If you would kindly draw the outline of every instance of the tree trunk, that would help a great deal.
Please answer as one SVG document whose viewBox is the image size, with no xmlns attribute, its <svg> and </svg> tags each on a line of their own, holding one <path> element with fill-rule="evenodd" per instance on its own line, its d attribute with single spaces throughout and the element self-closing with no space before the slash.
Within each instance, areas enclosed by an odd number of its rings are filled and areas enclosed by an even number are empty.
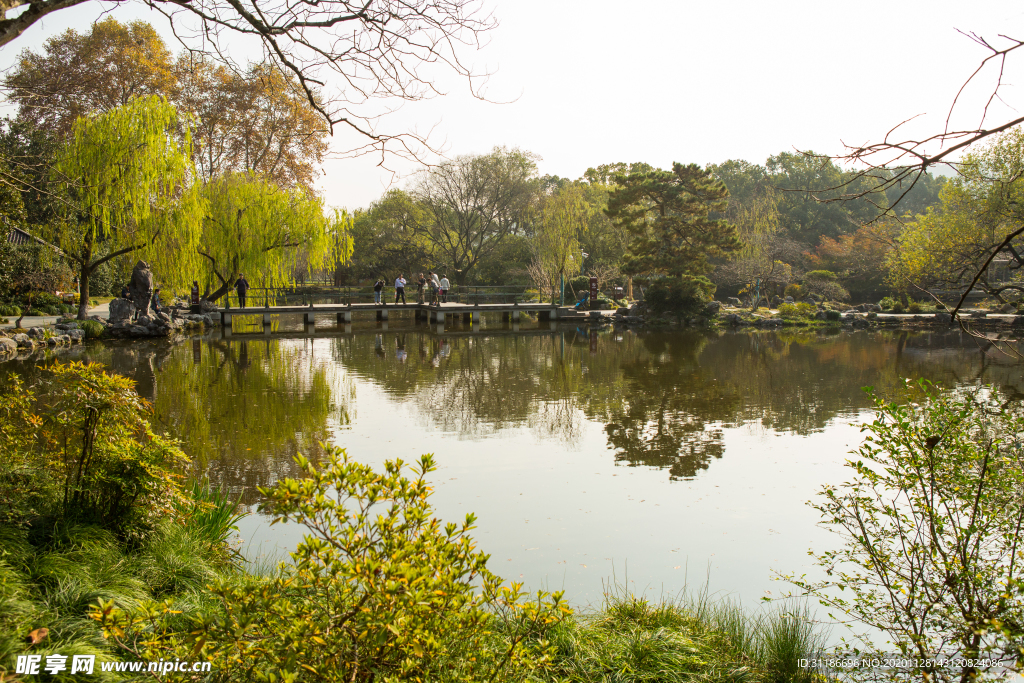
<svg viewBox="0 0 1024 683">
<path fill-rule="evenodd" d="M 93 268 L 86 263 L 82 263 L 79 279 L 79 307 L 77 317 L 78 320 L 86 320 L 88 311 L 89 301 L 89 279 Z"/>
<path fill-rule="evenodd" d="M 232 279 L 228 279 L 218 288 L 211 294 L 206 299 L 212 303 L 229 292 L 233 286 L 233 281 Z M 238 279 L 236 275 L 234 279 Z"/>
</svg>

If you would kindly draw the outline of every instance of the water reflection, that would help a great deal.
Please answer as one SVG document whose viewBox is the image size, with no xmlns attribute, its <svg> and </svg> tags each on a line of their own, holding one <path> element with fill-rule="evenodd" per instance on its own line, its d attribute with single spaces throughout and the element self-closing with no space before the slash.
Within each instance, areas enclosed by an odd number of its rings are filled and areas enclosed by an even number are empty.
<svg viewBox="0 0 1024 683">
<path fill-rule="evenodd" d="M 585 422 L 601 424 L 610 452 L 618 464 L 661 469 L 672 480 L 693 479 L 725 455 L 723 429 L 754 422 L 769 430 L 805 435 L 821 430 L 838 417 L 851 416 L 871 404 L 861 388 L 870 385 L 889 395 L 899 391 L 906 378 L 924 377 L 948 385 L 991 381 L 1009 395 L 1021 395 L 1021 366 L 978 347 L 973 339 L 954 333 L 862 332 L 827 335 L 810 331 L 743 334 L 687 331 L 657 333 L 563 328 L 552 332 L 453 334 L 371 328 L 354 334 L 318 335 L 314 338 L 194 338 L 178 345 L 160 341 L 131 344 L 92 345 L 74 352 L 79 359 L 95 361 L 136 380 L 139 393 L 152 402 L 157 424 L 181 440 L 187 452 L 217 480 L 255 500 L 257 488 L 293 472 L 292 457 L 299 452 L 316 458 L 319 444 L 352 424 L 358 384 L 368 383 L 414 414 L 418 424 L 466 439 L 478 439 L 521 428 L 562 449 L 577 448 Z M 32 375 L 36 359 L 6 362 L 2 369 Z"/>
</svg>

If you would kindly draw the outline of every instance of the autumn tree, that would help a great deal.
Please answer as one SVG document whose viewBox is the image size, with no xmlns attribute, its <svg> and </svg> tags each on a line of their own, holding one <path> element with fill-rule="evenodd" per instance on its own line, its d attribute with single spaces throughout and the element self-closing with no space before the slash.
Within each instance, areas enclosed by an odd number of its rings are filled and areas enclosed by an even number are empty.
<svg viewBox="0 0 1024 683">
<path fill-rule="evenodd" d="M 378 118 L 393 108 L 394 100 L 417 101 L 442 92 L 434 80 L 442 70 L 468 80 L 472 90 L 479 74 L 462 62 L 462 50 L 476 48 L 483 35 L 497 24 L 481 7 L 481 0 L 410 0 L 402 3 L 391 0 L 328 0 L 312 3 L 305 0 L 279 0 L 244 6 L 229 0 L 139 0 L 165 17 L 175 35 L 189 51 L 207 55 L 242 73 L 246 69 L 232 62 L 230 49 L 237 42 L 262 47 L 262 61 L 292 78 L 329 129 L 339 126 L 352 135 L 350 148 L 417 156 L 428 140 L 414 133 L 390 133 L 381 129 Z M 81 3 L 85 0 L 3 0 L 0 4 L 0 45 L 9 44 L 44 16 Z"/>
<path fill-rule="evenodd" d="M 607 212 L 613 221 L 627 229 L 631 236 L 631 246 L 624 263 L 624 270 L 631 273 L 650 272 L 677 277 L 705 276 L 712 268 L 710 259 L 735 251 L 741 247 L 734 226 L 724 219 L 710 217 L 711 212 L 722 212 L 727 205 L 728 189 L 707 171 L 694 164 L 685 165 L 675 162 L 671 171 L 658 169 L 614 176 L 617 187 L 610 195 Z"/>
<path fill-rule="evenodd" d="M 816 249 L 803 253 L 809 268 L 833 272 L 855 299 L 877 295 L 886 287 L 887 267 L 888 258 L 899 230 L 899 225 L 894 222 L 881 222 L 873 225 L 863 226 L 853 233 L 832 238 L 823 235 Z"/>
<path fill-rule="evenodd" d="M 71 141 L 60 152 L 53 169 L 55 184 L 66 194 L 70 208 L 64 219 L 46 226 L 46 235 L 78 269 L 80 292 L 79 319 L 86 318 L 92 273 L 104 263 L 125 253 L 160 261 L 159 274 L 171 280 L 184 281 L 194 269 L 201 204 L 193 188 L 188 135 L 182 141 L 176 130 L 182 125 L 174 108 L 161 98 L 154 95 L 139 98 L 103 114 L 77 120 Z"/>
<path fill-rule="evenodd" d="M 999 135 L 989 143 L 966 155 L 960 164 L 960 175 L 946 183 L 940 193 L 940 205 L 908 223 L 899 237 L 897 248 L 890 254 L 889 263 L 894 284 L 909 283 L 918 287 L 936 287 L 961 291 L 975 286 L 1002 302 L 1020 299 L 1024 289 L 1024 280 L 1019 274 L 1024 262 L 1024 211 L 1020 208 L 1024 197 L 1024 131 L 1018 127 Z M 1003 265 L 1001 269 L 990 268 L 993 262 Z"/>
<path fill-rule="evenodd" d="M 255 171 L 283 187 L 301 186 L 312 191 L 327 145 L 328 128 L 308 101 L 296 81 L 272 66 L 251 63 L 243 74 L 227 69 L 206 57 L 185 52 L 181 54 L 174 65 L 175 83 L 173 99 L 179 110 L 193 117 L 194 159 L 200 174 L 207 179 L 226 172 Z"/>
<path fill-rule="evenodd" d="M 306 269 L 318 270 L 348 256 L 351 250 L 350 243 L 344 236 L 348 229 L 349 217 L 341 213 L 325 213 L 321 199 L 300 188 L 281 188 L 263 177 L 250 173 L 229 173 L 214 178 L 203 185 L 202 194 L 205 204 L 205 214 L 202 219 L 202 232 L 197 249 L 205 264 L 203 281 L 209 301 L 215 301 L 229 292 L 239 275 L 244 273 L 254 286 L 272 288 L 292 284 L 296 252 L 302 248 Z"/>
<path fill-rule="evenodd" d="M 61 138 L 70 135 L 76 120 L 87 114 L 107 111 L 126 105 L 134 98 L 147 95 L 170 95 L 174 86 L 172 55 L 161 38 L 148 22 L 134 21 L 125 26 L 110 16 L 92 26 L 87 34 L 70 29 L 47 40 L 41 53 L 23 49 L 13 69 L 3 80 L 9 96 L 18 106 L 18 117 Z"/>
<path fill-rule="evenodd" d="M 484 257 L 495 251 L 510 234 L 525 232 L 539 189 L 536 174 L 537 156 L 525 151 L 498 147 L 488 155 L 462 156 L 426 170 L 412 193 L 427 214 L 421 231 L 428 242 L 436 260 L 451 270 L 447 275 L 463 286 L 472 271 Z"/>
</svg>

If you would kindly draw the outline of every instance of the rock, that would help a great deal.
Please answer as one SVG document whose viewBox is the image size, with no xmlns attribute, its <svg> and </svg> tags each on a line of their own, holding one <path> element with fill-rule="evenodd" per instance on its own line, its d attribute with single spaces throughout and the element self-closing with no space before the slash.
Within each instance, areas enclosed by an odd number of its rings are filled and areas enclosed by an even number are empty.
<svg viewBox="0 0 1024 683">
<path fill-rule="evenodd" d="M 61 345 L 72 345 L 72 338 L 68 334 L 64 334 L 57 337 L 58 340 Z"/>
<path fill-rule="evenodd" d="M 27 330 L 27 334 L 31 337 L 36 338 L 42 338 L 44 335 L 44 329 L 41 327 L 32 327 Z"/>
<path fill-rule="evenodd" d="M 128 322 L 134 314 L 135 310 L 135 306 L 130 300 L 118 298 L 112 300 L 108 306 L 109 314 L 109 321 L 113 324 L 120 324 Z"/>
<path fill-rule="evenodd" d="M 17 352 L 18 344 L 15 340 L 5 337 L 0 337 L 0 354 L 13 354 Z"/>
<path fill-rule="evenodd" d="M 210 302 L 203 298 L 200 303 L 200 309 L 203 313 L 207 313 L 219 310 L 218 306 Z"/>
<path fill-rule="evenodd" d="M 137 320 L 137 325 L 145 327 L 153 323 L 153 318 L 148 315 L 140 315 Z"/>
<path fill-rule="evenodd" d="M 999 308 L 999 313 L 1016 313 L 1017 310 L 1013 303 L 1006 303 Z"/>
<path fill-rule="evenodd" d="M 628 308 L 624 307 L 619 307 L 621 308 L 616 309 L 615 314 L 616 316 L 620 316 L 624 317 L 629 314 L 628 313 Z"/>
<path fill-rule="evenodd" d="M 933 316 L 934 320 L 941 322 L 946 323 L 950 322 L 951 318 L 950 314 L 947 312 L 936 312 Z"/>
<path fill-rule="evenodd" d="M 796 300 L 791 296 L 786 296 L 784 300 L 784 303 L 788 303 L 792 304 Z"/>
<path fill-rule="evenodd" d="M 171 322 L 171 317 L 162 311 L 157 314 L 156 318 L 166 323 Z"/>
<path fill-rule="evenodd" d="M 827 319 L 827 315 L 825 311 L 821 310 L 816 313 L 814 317 L 817 320 L 823 321 Z"/>
<path fill-rule="evenodd" d="M 24 333 L 20 333 L 13 336 L 13 340 L 16 342 L 17 346 L 23 348 L 27 346 L 31 346 L 32 342 L 28 335 Z"/>
<path fill-rule="evenodd" d="M 128 287 L 130 296 L 135 307 L 141 315 L 149 315 L 154 286 L 154 281 L 152 273 L 149 266 L 146 262 L 140 260 L 133 269 L 131 280 Z"/>
<path fill-rule="evenodd" d="M 68 330 L 67 335 L 71 340 L 76 341 L 81 341 L 85 336 L 85 331 L 81 329 L 74 329 L 72 330 Z"/>
<path fill-rule="evenodd" d="M 737 314 L 726 314 L 722 319 L 727 322 L 731 324 L 736 325 L 740 324 L 741 320 L 741 316 Z"/>
<path fill-rule="evenodd" d="M 50 337 L 45 339 L 45 342 L 47 346 L 56 346 L 58 343 L 58 338 L 56 337 Z"/>
<path fill-rule="evenodd" d="M 731 306 L 736 307 L 741 307 L 742 303 L 740 299 L 736 297 L 728 297 L 726 300 Z"/>
<path fill-rule="evenodd" d="M 130 335 L 135 336 L 150 336 L 147 328 L 140 325 L 134 325 L 129 328 Z"/>
<path fill-rule="evenodd" d="M 771 298 L 770 304 L 772 308 L 776 308 L 784 302 L 784 301 L 780 296 L 776 295 Z"/>
<path fill-rule="evenodd" d="M 706 304 L 705 309 L 705 313 L 710 316 L 717 315 L 721 307 L 721 303 L 717 301 L 712 300 Z"/>
</svg>

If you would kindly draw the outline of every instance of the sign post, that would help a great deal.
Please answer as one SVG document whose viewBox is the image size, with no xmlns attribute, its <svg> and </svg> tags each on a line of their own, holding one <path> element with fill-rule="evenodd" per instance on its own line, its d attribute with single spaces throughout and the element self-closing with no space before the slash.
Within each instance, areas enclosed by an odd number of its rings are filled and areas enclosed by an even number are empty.
<svg viewBox="0 0 1024 683">
<path fill-rule="evenodd" d="M 589 282 L 590 286 L 589 303 L 592 310 L 598 307 L 597 301 L 598 295 L 598 279 L 595 277 L 591 277 Z"/>
</svg>

